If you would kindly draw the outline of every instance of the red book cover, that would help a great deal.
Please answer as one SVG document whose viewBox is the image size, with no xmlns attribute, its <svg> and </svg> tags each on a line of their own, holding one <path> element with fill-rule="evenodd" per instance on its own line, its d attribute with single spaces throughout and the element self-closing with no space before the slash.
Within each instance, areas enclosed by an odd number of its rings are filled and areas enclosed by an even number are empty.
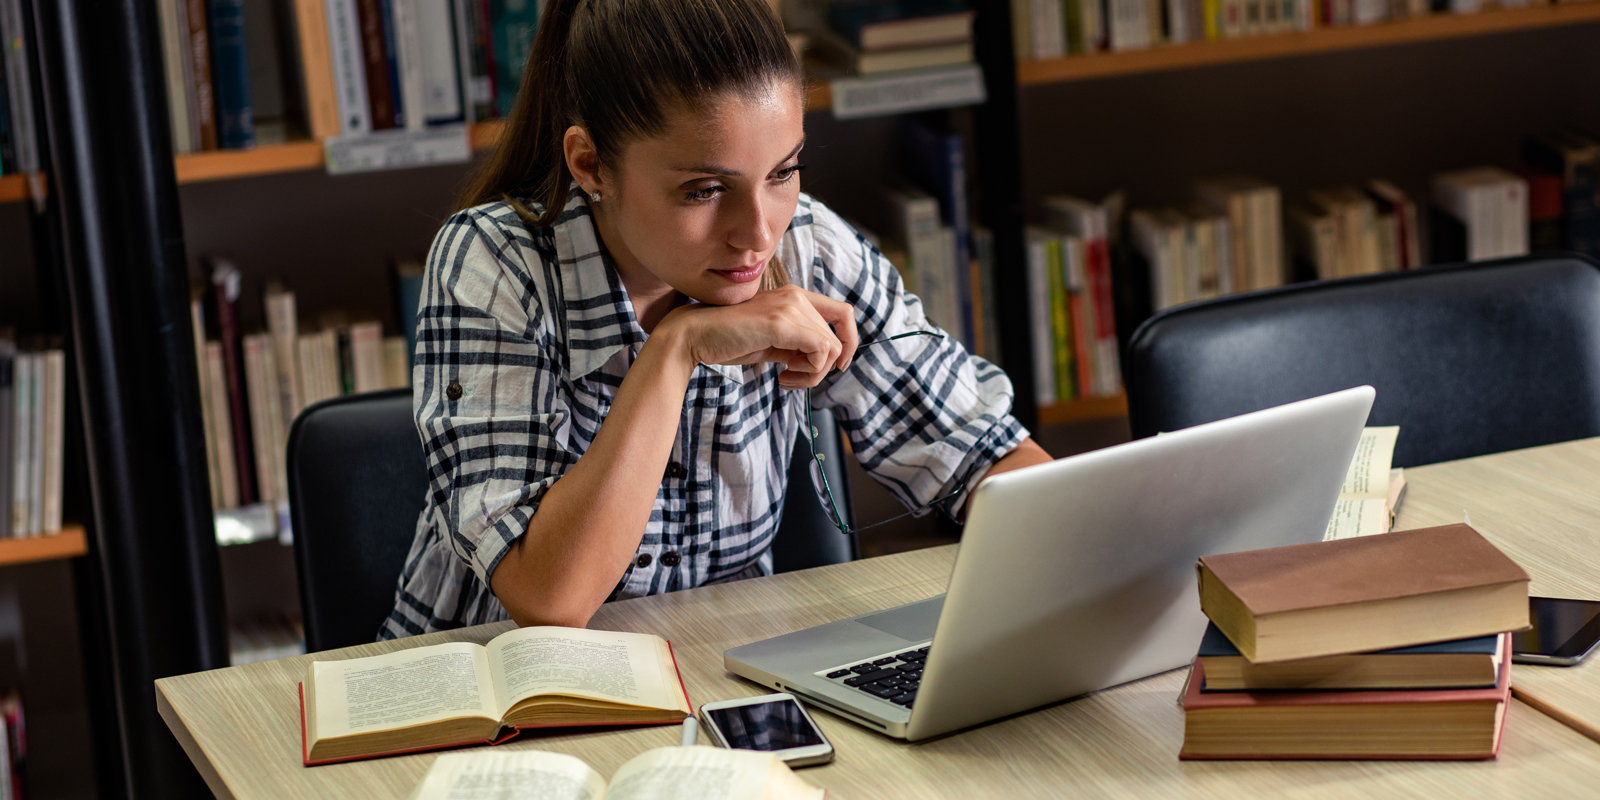
<svg viewBox="0 0 1600 800">
<path fill-rule="evenodd" d="M 484 740 L 474 740 L 404 749 L 351 757 L 313 761 L 309 757 L 309 742 L 306 724 L 304 684 L 296 684 L 302 728 L 302 761 L 306 767 L 406 754 L 434 750 L 440 750 L 479 744 L 498 745 L 517 738 L 523 731 L 542 728 L 607 727 L 658 725 L 676 724 L 681 721 L 611 721 L 554 725 L 527 725 L 503 728 L 495 738 Z M 667 644 L 677 678 L 687 704 L 693 709 L 693 703 L 688 697 L 686 685 L 681 676 L 681 669 L 677 663 L 675 653 L 669 640 Z"/>
<path fill-rule="evenodd" d="M 237 319 L 241 277 L 237 268 L 226 262 L 218 261 L 212 273 L 219 338 L 223 354 L 228 394 L 228 410 L 231 420 L 234 450 L 239 488 L 239 501 L 241 505 L 248 505 L 255 502 L 256 498 L 253 470 L 254 460 L 248 415 L 245 404 L 245 387 Z"/>
<path fill-rule="evenodd" d="M 1184 712 L 1203 709 L 1352 705 L 1447 703 L 1494 703 L 1502 706 L 1497 716 L 1492 750 L 1484 754 L 1456 755 L 1421 754 L 1414 755 L 1400 754 L 1377 755 L 1365 754 L 1267 755 L 1254 753 L 1197 755 L 1189 753 L 1186 748 L 1178 754 L 1182 760 L 1218 759 L 1327 760 L 1490 760 L 1497 755 L 1505 720 L 1505 709 L 1510 699 L 1511 645 L 1509 636 L 1503 638 L 1501 666 L 1497 684 L 1488 688 L 1303 692 L 1201 692 L 1205 675 L 1201 660 L 1196 657 L 1183 699 Z"/>
<path fill-rule="evenodd" d="M 362 45 L 363 64 L 368 94 L 372 130 L 391 129 L 395 127 L 394 98 L 394 89 L 391 85 L 388 54 L 384 32 L 385 20 L 380 0 L 357 0 L 356 5 Z"/>
<path fill-rule="evenodd" d="M 1074 351 L 1074 360 L 1080 397 L 1089 397 L 1093 390 L 1094 362 L 1092 358 L 1095 334 L 1087 310 L 1083 291 L 1069 293 L 1069 302 L 1073 328 L 1071 339 Z"/>
</svg>

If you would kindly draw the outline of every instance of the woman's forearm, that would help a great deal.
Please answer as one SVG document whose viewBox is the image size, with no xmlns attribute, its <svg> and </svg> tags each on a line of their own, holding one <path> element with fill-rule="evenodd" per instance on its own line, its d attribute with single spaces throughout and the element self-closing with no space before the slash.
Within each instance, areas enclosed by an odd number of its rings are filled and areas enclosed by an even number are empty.
<svg viewBox="0 0 1600 800">
<path fill-rule="evenodd" d="M 490 578 L 493 592 L 518 625 L 559 625 L 582 627 L 610 594 L 636 553 L 654 505 L 678 427 L 682 405 L 695 362 L 674 331 L 662 325 L 648 341 L 628 371 L 591 446 L 569 470 L 547 490 L 524 535 L 511 547 Z"/>
</svg>

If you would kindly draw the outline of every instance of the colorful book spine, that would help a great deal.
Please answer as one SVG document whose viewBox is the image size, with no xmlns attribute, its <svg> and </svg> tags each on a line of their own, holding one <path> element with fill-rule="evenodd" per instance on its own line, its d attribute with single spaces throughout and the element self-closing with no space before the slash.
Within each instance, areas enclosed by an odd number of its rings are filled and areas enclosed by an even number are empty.
<svg viewBox="0 0 1600 800">
<path fill-rule="evenodd" d="M 224 149 L 246 149 L 254 146 L 255 138 L 249 79 L 249 63 L 245 38 L 245 0 L 208 0 L 211 49 L 215 90 L 218 145 Z"/>
<path fill-rule="evenodd" d="M 299 42 L 305 102 L 309 132 L 313 138 L 321 139 L 338 135 L 342 132 L 341 113 L 332 42 L 330 36 L 331 0 L 326 8 L 323 0 L 294 0 L 295 21 Z"/>
<path fill-rule="evenodd" d="M 1068 313 L 1068 304 L 1064 278 L 1063 239 L 1054 237 L 1046 242 L 1046 258 L 1047 278 L 1049 285 L 1052 363 L 1056 386 L 1057 402 L 1068 402 L 1076 397 L 1073 375 L 1070 319 Z"/>
<path fill-rule="evenodd" d="M 371 130 L 385 130 L 394 128 L 396 115 L 394 90 L 391 82 L 385 35 L 385 16 L 381 0 L 355 0 L 360 28 L 362 63 L 362 72 L 365 80 Z"/>
<path fill-rule="evenodd" d="M 219 264 L 212 274 L 216 312 L 225 378 L 225 387 L 238 485 L 238 502 L 242 505 L 253 504 L 256 498 L 256 473 L 253 468 L 249 420 L 245 405 L 246 389 L 240 337 L 238 330 L 238 305 L 242 278 L 238 269 L 229 264 Z"/>
</svg>

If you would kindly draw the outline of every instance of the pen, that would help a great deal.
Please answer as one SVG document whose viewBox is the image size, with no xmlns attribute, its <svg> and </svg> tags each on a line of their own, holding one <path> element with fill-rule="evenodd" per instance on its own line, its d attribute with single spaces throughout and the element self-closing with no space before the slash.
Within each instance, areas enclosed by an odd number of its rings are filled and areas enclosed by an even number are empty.
<svg viewBox="0 0 1600 800">
<path fill-rule="evenodd" d="M 684 719 L 682 727 L 680 746 L 689 747 L 697 744 L 697 732 L 698 724 L 695 716 L 691 715 Z"/>
</svg>

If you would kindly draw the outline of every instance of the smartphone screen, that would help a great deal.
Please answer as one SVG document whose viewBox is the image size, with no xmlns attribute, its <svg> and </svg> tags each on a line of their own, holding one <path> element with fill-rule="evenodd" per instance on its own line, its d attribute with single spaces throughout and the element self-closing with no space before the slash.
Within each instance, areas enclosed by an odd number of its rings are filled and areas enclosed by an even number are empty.
<svg viewBox="0 0 1600 800">
<path fill-rule="evenodd" d="M 776 751 L 822 744 L 824 739 L 808 720 L 795 700 L 787 698 L 771 702 L 705 710 L 709 720 L 720 730 L 729 748 L 764 751 Z"/>
<path fill-rule="evenodd" d="M 1576 659 L 1582 657 L 1600 641 L 1600 601 L 1530 597 L 1530 630 L 1514 633 L 1512 646 L 1513 654 L 1528 654 L 1557 659 Z"/>
</svg>

